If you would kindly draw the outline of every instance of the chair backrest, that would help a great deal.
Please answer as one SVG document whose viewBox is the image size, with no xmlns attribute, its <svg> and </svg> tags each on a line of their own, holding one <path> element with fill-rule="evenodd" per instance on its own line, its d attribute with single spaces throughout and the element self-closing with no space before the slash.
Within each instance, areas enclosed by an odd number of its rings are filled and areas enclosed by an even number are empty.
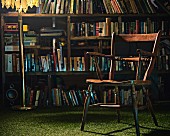
<svg viewBox="0 0 170 136">
<path fill-rule="evenodd" d="M 118 54 L 121 54 L 123 52 L 129 55 L 132 55 L 127 53 L 129 53 L 129 51 L 127 51 L 127 48 L 123 48 L 121 49 L 122 44 L 123 46 L 130 45 L 130 46 L 133 45 L 131 48 L 136 48 L 135 51 L 136 53 L 136 49 L 139 48 L 143 47 L 142 49 L 148 48 L 152 54 L 152 56 L 150 56 L 149 64 L 144 74 L 143 79 L 144 80 L 145 80 L 150 76 L 152 71 L 153 71 L 156 59 L 156 58 L 158 51 L 158 45 L 160 41 L 161 33 L 162 35 L 161 31 L 156 32 L 158 33 L 140 34 L 115 34 L 114 32 L 112 33 L 111 44 L 111 55 L 115 56 L 114 57 Z M 111 60 L 111 64 L 110 68 L 109 77 L 110 80 L 114 79 L 115 65 L 115 61 Z M 118 46 L 119 50 L 117 51 L 116 49 Z M 149 48 L 150 44 L 153 47 Z M 123 43 L 127 42 L 126 43 L 126 44 Z M 130 49 L 133 50 L 135 49 Z"/>
</svg>

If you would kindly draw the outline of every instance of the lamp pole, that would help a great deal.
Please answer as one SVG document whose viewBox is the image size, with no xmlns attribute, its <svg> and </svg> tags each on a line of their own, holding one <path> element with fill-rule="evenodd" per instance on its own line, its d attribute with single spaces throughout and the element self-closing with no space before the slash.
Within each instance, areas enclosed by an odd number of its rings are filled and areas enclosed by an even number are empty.
<svg viewBox="0 0 170 136">
<path fill-rule="evenodd" d="M 17 9 L 18 11 L 18 18 L 19 34 L 19 41 L 20 57 L 20 68 L 21 84 L 21 94 L 22 92 L 21 96 L 22 98 L 21 105 L 17 106 L 13 106 L 13 109 L 26 110 L 32 109 L 34 107 L 27 107 L 26 104 L 25 100 L 26 96 L 25 89 L 25 77 L 24 60 L 24 53 L 23 36 L 23 30 L 22 9 L 25 13 L 27 11 L 28 7 L 32 7 L 31 8 L 34 6 L 39 7 L 41 3 L 41 0 L 34 0 L 34 2 L 31 0 L 1 0 L 2 8 L 6 7 L 8 9 L 10 6 L 13 10 L 15 6 L 16 11 Z"/>
<path fill-rule="evenodd" d="M 21 105 L 13 106 L 13 109 L 24 110 L 29 110 L 33 108 L 32 106 L 26 106 L 25 97 L 26 97 L 25 88 L 25 76 L 24 61 L 24 52 L 23 37 L 23 25 L 22 21 L 23 23 L 22 16 L 22 10 L 18 10 L 18 18 L 19 34 L 19 41 L 20 57 L 20 68 L 21 84 L 21 88 L 22 96 Z"/>
</svg>

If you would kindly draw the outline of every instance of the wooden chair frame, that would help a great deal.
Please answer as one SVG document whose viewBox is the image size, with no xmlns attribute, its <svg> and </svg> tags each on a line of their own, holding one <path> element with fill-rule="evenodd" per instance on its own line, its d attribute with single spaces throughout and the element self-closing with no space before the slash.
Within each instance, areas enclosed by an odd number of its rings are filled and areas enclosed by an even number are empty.
<svg viewBox="0 0 170 136">
<path fill-rule="evenodd" d="M 119 92 L 119 87 L 125 86 L 131 88 L 132 105 L 133 109 L 134 121 L 135 119 L 136 135 L 139 136 L 140 134 L 138 118 L 138 107 L 136 98 L 136 94 L 135 96 L 137 90 L 134 88 L 138 87 L 142 88 L 142 92 L 143 92 L 146 98 L 146 104 L 150 112 L 155 125 L 158 126 L 158 123 L 156 119 L 150 99 L 147 91 L 146 88 L 151 85 L 151 81 L 148 78 L 151 74 L 154 68 L 155 63 L 158 51 L 158 46 L 162 32 L 158 30 L 158 33 L 142 34 L 120 34 L 116 35 L 115 33 L 112 33 L 111 44 L 111 54 L 109 55 L 104 54 L 96 52 L 87 52 L 86 55 L 91 55 L 89 56 L 94 57 L 95 62 L 95 66 L 98 78 L 99 79 L 86 79 L 86 83 L 89 84 L 88 91 L 88 93 L 85 99 L 84 103 L 84 107 L 81 126 L 81 129 L 83 132 L 84 128 L 87 114 L 89 105 L 90 103 L 90 94 L 92 91 L 93 85 L 103 86 L 110 87 L 114 87 L 117 93 Z M 115 44 L 120 41 L 119 40 L 129 42 L 127 43 L 136 42 L 148 42 L 152 41 L 153 43 L 153 47 L 151 52 L 142 50 L 141 49 L 137 49 L 138 56 L 134 57 L 119 58 L 115 58 Z M 136 73 L 136 79 L 134 80 L 130 80 L 118 81 L 114 80 L 115 65 L 115 61 L 123 61 L 121 60 L 128 61 L 134 61 L 138 63 L 138 65 Z M 103 79 L 102 73 L 100 67 L 98 63 L 98 58 L 101 57 L 105 57 L 111 59 L 109 75 L 108 79 Z M 142 74 L 141 67 L 142 61 L 149 61 L 149 63 L 148 67 L 144 73 L 144 75 L 142 79 L 141 72 Z M 109 107 L 114 107 L 118 108 L 118 122 L 120 122 L 120 116 L 119 107 L 121 106 L 119 102 L 117 105 L 110 105 L 107 104 L 104 106 Z M 103 106 L 105 105 L 101 104 L 98 106 Z M 119 36 L 118 40 L 119 39 L 117 42 L 116 40 Z"/>
</svg>

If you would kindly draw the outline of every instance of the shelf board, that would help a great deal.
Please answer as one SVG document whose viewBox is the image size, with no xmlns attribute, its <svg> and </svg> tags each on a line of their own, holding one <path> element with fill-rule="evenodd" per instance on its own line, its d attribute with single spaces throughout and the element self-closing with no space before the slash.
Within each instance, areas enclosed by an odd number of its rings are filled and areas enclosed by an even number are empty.
<svg viewBox="0 0 170 136">
<path fill-rule="evenodd" d="M 71 37 L 70 40 L 74 40 L 78 41 L 79 39 L 79 41 L 86 40 L 110 40 L 111 38 L 111 36 L 79 36 L 77 37 Z"/>
<path fill-rule="evenodd" d="M 120 14 L 116 13 L 112 14 L 50 14 L 34 13 L 24 13 L 23 11 L 22 16 L 23 17 L 66 17 L 70 16 L 72 18 L 96 18 L 94 17 L 98 18 L 103 17 L 101 18 L 112 17 L 127 17 L 125 18 L 130 17 L 156 17 L 154 16 L 159 17 L 169 17 L 169 15 L 165 13 L 160 13 L 146 14 L 148 13 L 140 14 Z M 10 17 L 8 16 L 13 17 L 18 17 L 18 12 L 10 12 L 6 13 L 2 13 L 1 15 L 5 17 L 5 16 Z"/>
<path fill-rule="evenodd" d="M 58 72 L 25 72 L 26 77 L 27 75 L 30 76 L 28 75 L 33 76 L 44 76 L 42 75 L 46 76 L 50 75 L 63 76 L 68 76 L 81 75 L 79 76 L 84 75 L 92 75 L 97 73 L 93 71 L 60 71 Z M 21 74 L 18 72 L 6 72 L 5 75 L 8 76 L 18 76 Z"/>
<path fill-rule="evenodd" d="M 65 14 L 41 14 L 37 13 L 39 14 L 35 13 L 22 13 L 22 17 L 41 17 L 39 18 L 44 17 L 49 17 L 47 18 L 54 17 L 66 17 L 69 15 Z M 2 16 L 7 17 L 18 17 L 18 12 L 10 12 L 6 13 L 0 15 Z"/>
<path fill-rule="evenodd" d="M 94 74 L 95 76 L 96 72 L 94 71 L 61 71 L 57 72 L 25 72 L 25 75 L 61 75 L 65 76 L 74 75 L 81 75 L 79 76 L 84 75 L 92 75 Z M 134 71 L 116 71 L 115 75 L 116 74 L 134 74 Z M 20 75 L 20 73 L 18 72 L 6 72 L 6 74 L 5 72 L 6 76 L 11 76 Z M 107 74 L 107 72 L 103 72 L 103 74 Z"/>
</svg>

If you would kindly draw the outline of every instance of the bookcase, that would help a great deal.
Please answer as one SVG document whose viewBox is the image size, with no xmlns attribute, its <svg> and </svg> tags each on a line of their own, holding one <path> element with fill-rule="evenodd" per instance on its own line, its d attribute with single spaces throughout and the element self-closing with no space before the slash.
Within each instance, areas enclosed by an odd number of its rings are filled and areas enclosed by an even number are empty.
<svg viewBox="0 0 170 136">
<path fill-rule="evenodd" d="M 82 105 L 83 97 L 86 93 L 87 86 L 84 79 L 96 76 L 93 61 L 92 59 L 85 63 L 85 54 L 87 51 L 110 52 L 110 44 L 111 34 L 113 31 L 117 33 L 146 33 L 155 32 L 159 29 L 163 30 L 162 40 L 169 40 L 170 26 L 169 14 L 160 12 L 161 13 L 134 13 L 132 12 L 128 13 L 124 12 L 120 13 L 118 11 L 114 13 L 110 13 L 108 9 L 106 10 L 106 5 L 101 6 L 102 1 L 95 1 L 93 11 L 89 10 L 78 12 L 75 9 L 69 12 L 56 13 L 56 14 L 42 10 L 42 13 L 22 13 L 23 25 L 24 48 L 26 83 L 26 102 L 28 105 L 41 106 L 75 106 Z M 3 104 L 8 105 L 18 104 L 21 96 L 20 88 L 21 84 L 20 81 L 19 62 L 18 31 L 17 24 L 18 14 L 13 12 L 1 14 L 1 57 L 2 67 L 1 65 L 2 73 L 2 96 Z M 168 79 L 170 63 L 168 48 L 164 46 L 161 46 L 156 69 L 157 69 L 159 88 L 168 88 L 164 83 Z M 121 67 L 117 63 L 117 75 L 122 75 L 133 76 L 134 74 L 132 65 L 127 69 Z M 102 71 L 108 71 L 109 65 L 102 59 L 101 64 L 103 67 Z M 92 96 L 92 104 L 99 100 L 95 90 Z M 158 98 L 166 94 L 165 90 L 158 91 Z M 121 55 L 122 49 L 118 47 L 117 51 L 117 55 Z M 96 9 L 95 4 L 100 4 L 100 11 Z"/>
</svg>

